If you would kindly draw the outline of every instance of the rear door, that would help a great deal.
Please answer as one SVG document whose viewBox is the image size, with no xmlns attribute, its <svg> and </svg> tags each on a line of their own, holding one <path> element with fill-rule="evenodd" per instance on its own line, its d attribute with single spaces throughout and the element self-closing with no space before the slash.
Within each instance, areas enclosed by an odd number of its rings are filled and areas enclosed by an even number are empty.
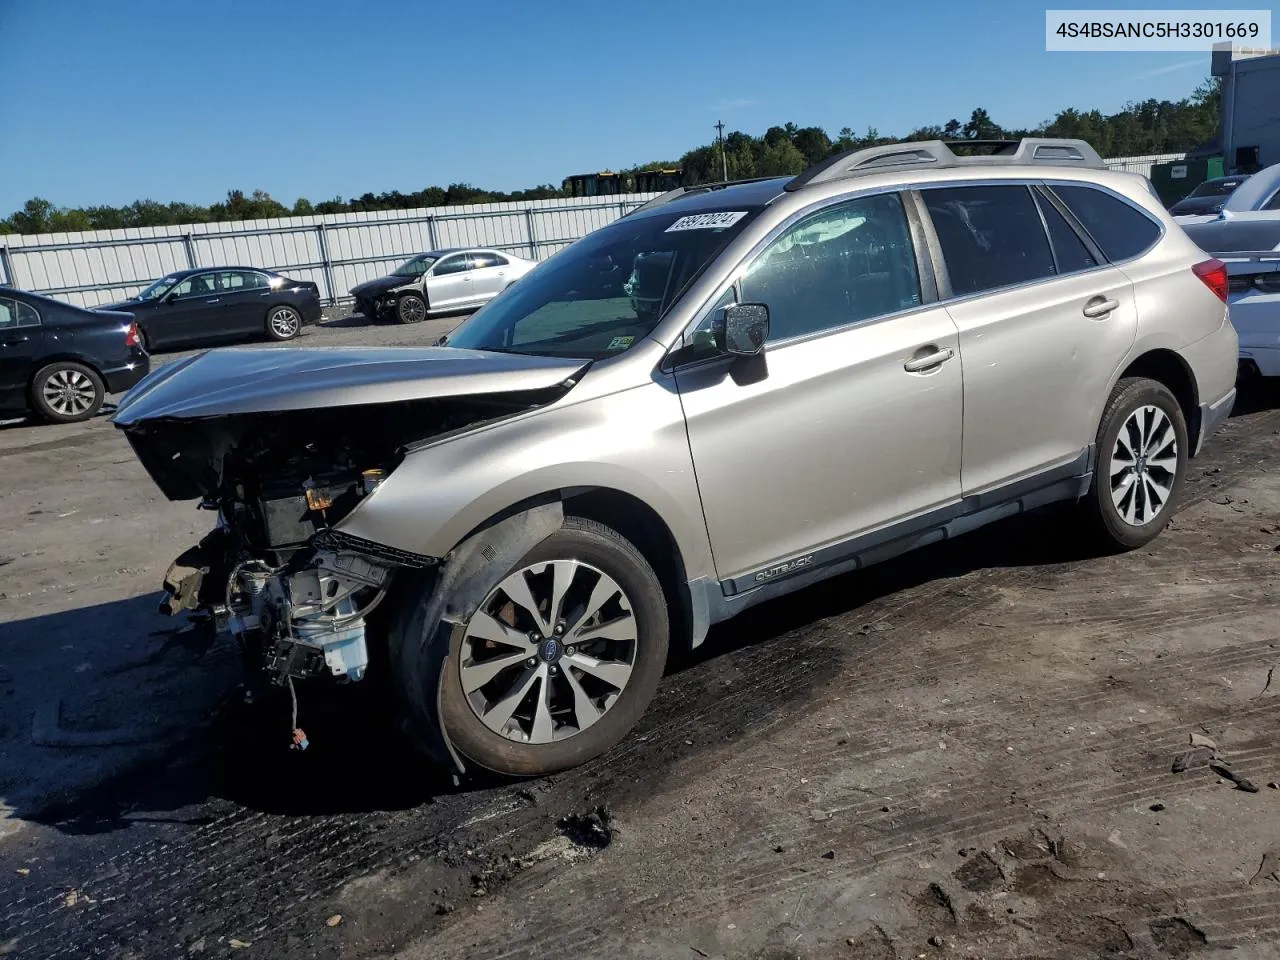
<svg viewBox="0 0 1280 960">
<path fill-rule="evenodd" d="M 7 412 L 21 410 L 27 407 L 26 389 L 37 357 L 43 333 L 39 314 L 32 306 L 13 298 L 0 297 L 0 409 Z"/>
<path fill-rule="evenodd" d="M 487 300 L 497 295 L 508 284 L 507 269 L 509 262 L 505 257 L 493 252 L 475 252 L 470 255 L 472 267 L 472 293 L 477 299 Z"/>
<path fill-rule="evenodd" d="M 964 447 L 962 472 L 963 492 L 967 496 L 1077 461 L 1094 440 L 1111 378 L 1136 336 L 1136 306 L 1131 282 L 1121 270 L 1109 264 L 1050 196 L 1036 184 L 1001 182 L 920 189 L 945 262 L 944 302 L 957 327 L 964 372 Z"/>
<path fill-rule="evenodd" d="M 265 320 L 272 292 L 266 275 L 254 271 L 219 271 L 214 277 L 216 293 L 219 299 L 218 326 L 224 336 L 241 338 L 262 332 L 265 327 Z"/>
<path fill-rule="evenodd" d="M 426 281 L 429 306 L 431 310 L 457 308 L 473 300 L 470 255 L 465 253 L 456 253 L 445 257 L 434 266 Z"/>
</svg>

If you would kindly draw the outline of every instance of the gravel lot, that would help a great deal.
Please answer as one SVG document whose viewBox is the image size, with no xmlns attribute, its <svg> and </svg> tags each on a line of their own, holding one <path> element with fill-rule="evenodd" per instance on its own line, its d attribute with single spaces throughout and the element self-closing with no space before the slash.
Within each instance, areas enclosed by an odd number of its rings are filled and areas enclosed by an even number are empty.
<svg viewBox="0 0 1280 960">
<path fill-rule="evenodd" d="M 559 777 L 512 785 L 451 784 L 423 767 L 395 736 L 374 686 L 339 697 L 304 691 L 301 720 L 313 743 L 306 753 L 289 752 L 287 703 L 246 710 L 227 703 L 237 667 L 228 645 L 205 646 L 153 611 L 166 564 L 208 527 L 208 514 L 162 500 L 106 418 L 67 427 L 0 427 L 0 815 L 0 955 L 26 958 L 327 957 L 824 958 L 1191 956 L 1231 947 L 1236 958 L 1280 956 L 1280 777 L 1280 680 L 1269 682 L 1280 659 L 1280 392 L 1251 391 L 1199 461 L 1172 527 L 1148 549 L 1122 556 L 1089 556 L 1060 510 L 1019 519 L 778 601 L 717 629 L 697 656 L 677 658 L 641 728 L 605 758 Z M 427 344 L 459 318 L 402 328 L 337 316 L 308 331 L 300 344 Z M 1171 764 L 1202 737 L 1257 793 L 1210 769 L 1207 746 L 1178 774 Z"/>
</svg>

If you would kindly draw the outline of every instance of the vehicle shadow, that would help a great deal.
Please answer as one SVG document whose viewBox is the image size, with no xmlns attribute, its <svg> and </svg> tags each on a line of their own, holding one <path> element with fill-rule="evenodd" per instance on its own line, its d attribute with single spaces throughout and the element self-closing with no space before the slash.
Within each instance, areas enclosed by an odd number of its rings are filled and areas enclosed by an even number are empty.
<svg viewBox="0 0 1280 960">
<path fill-rule="evenodd" d="M 1280 408 L 1280 377 L 1265 377 L 1255 376 L 1242 379 L 1237 386 L 1237 398 L 1231 413 L 1232 418 L 1273 409 Z"/>
<path fill-rule="evenodd" d="M 19 639 L 7 649 L 30 649 L 32 637 L 49 637 L 48 649 L 58 651 L 59 638 L 89 635 L 113 646 L 132 637 L 133 647 L 147 650 L 137 663 L 121 665 L 105 676 L 99 671 L 77 691 L 79 699 L 109 705 L 112 716 L 164 716 L 168 721 L 142 748 L 80 747 L 73 768 L 56 749 L 10 742 L 27 780 L 17 792 L 0 784 L 0 795 L 23 817 L 75 834 L 114 831 L 141 819 L 182 819 L 208 801 L 226 801 L 260 812 L 290 817 L 406 810 L 451 794 L 484 791 L 496 785 L 490 777 L 458 783 L 422 760 L 397 728 L 391 694 L 372 673 L 367 681 L 341 689 L 313 683 L 299 684 L 299 724 L 309 740 L 306 751 L 290 750 L 292 726 L 288 693 L 280 689 L 253 707 L 239 702 L 239 657 L 226 641 L 211 641 L 154 612 L 154 595 L 22 621 L 5 626 L 5 634 Z M 1068 563 L 1093 555 L 1052 509 L 997 524 L 954 543 L 942 543 L 855 574 L 845 575 L 753 609 L 752 614 L 719 626 L 697 651 L 673 654 L 655 707 L 640 726 L 671 723 L 674 714 L 708 700 L 690 691 L 717 688 L 717 676 L 755 647 L 796 630 L 802 635 L 829 618 L 852 613 L 869 602 L 933 581 L 953 578 L 983 567 Z M 789 704 L 808 697 L 817 674 L 751 706 L 731 736 L 739 737 L 789 711 Z M 6 661 L 16 689 L 38 688 L 42 660 L 37 656 L 29 663 L 11 657 Z M 645 751 L 646 777 L 652 782 L 675 760 L 668 750 Z M 857 656 L 857 644 L 847 645 L 848 656 Z M 4 728 L 16 730 L 12 715 Z"/>
</svg>

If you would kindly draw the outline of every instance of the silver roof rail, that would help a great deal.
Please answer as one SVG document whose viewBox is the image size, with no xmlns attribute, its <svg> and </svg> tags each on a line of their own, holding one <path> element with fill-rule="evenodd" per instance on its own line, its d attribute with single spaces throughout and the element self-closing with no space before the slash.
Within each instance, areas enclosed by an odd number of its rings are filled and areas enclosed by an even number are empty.
<svg viewBox="0 0 1280 960">
<path fill-rule="evenodd" d="M 789 182 L 784 189 L 793 192 L 809 185 L 877 173 L 904 167 L 939 169 L 973 166 L 1007 166 L 1040 165 L 1106 169 L 1106 165 L 1097 152 L 1085 141 L 1078 139 L 1026 137 L 1019 140 L 967 140 L 951 141 L 933 140 L 895 143 L 850 150 L 829 158 L 803 172 Z M 976 154 L 957 153 L 953 148 L 989 148 L 992 152 Z"/>
</svg>

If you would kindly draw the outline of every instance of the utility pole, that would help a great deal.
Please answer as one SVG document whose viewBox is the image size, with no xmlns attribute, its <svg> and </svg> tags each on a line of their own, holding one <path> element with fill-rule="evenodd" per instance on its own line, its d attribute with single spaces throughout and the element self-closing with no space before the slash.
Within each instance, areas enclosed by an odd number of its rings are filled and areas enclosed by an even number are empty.
<svg viewBox="0 0 1280 960">
<path fill-rule="evenodd" d="M 717 130 L 722 157 L 723 182 L 728 182 L 727 169 L 727 156 L 723 136 L 724 125 L 722 121 L 718 121 L 716 125 L 714 125 Z"/>
</svg>

